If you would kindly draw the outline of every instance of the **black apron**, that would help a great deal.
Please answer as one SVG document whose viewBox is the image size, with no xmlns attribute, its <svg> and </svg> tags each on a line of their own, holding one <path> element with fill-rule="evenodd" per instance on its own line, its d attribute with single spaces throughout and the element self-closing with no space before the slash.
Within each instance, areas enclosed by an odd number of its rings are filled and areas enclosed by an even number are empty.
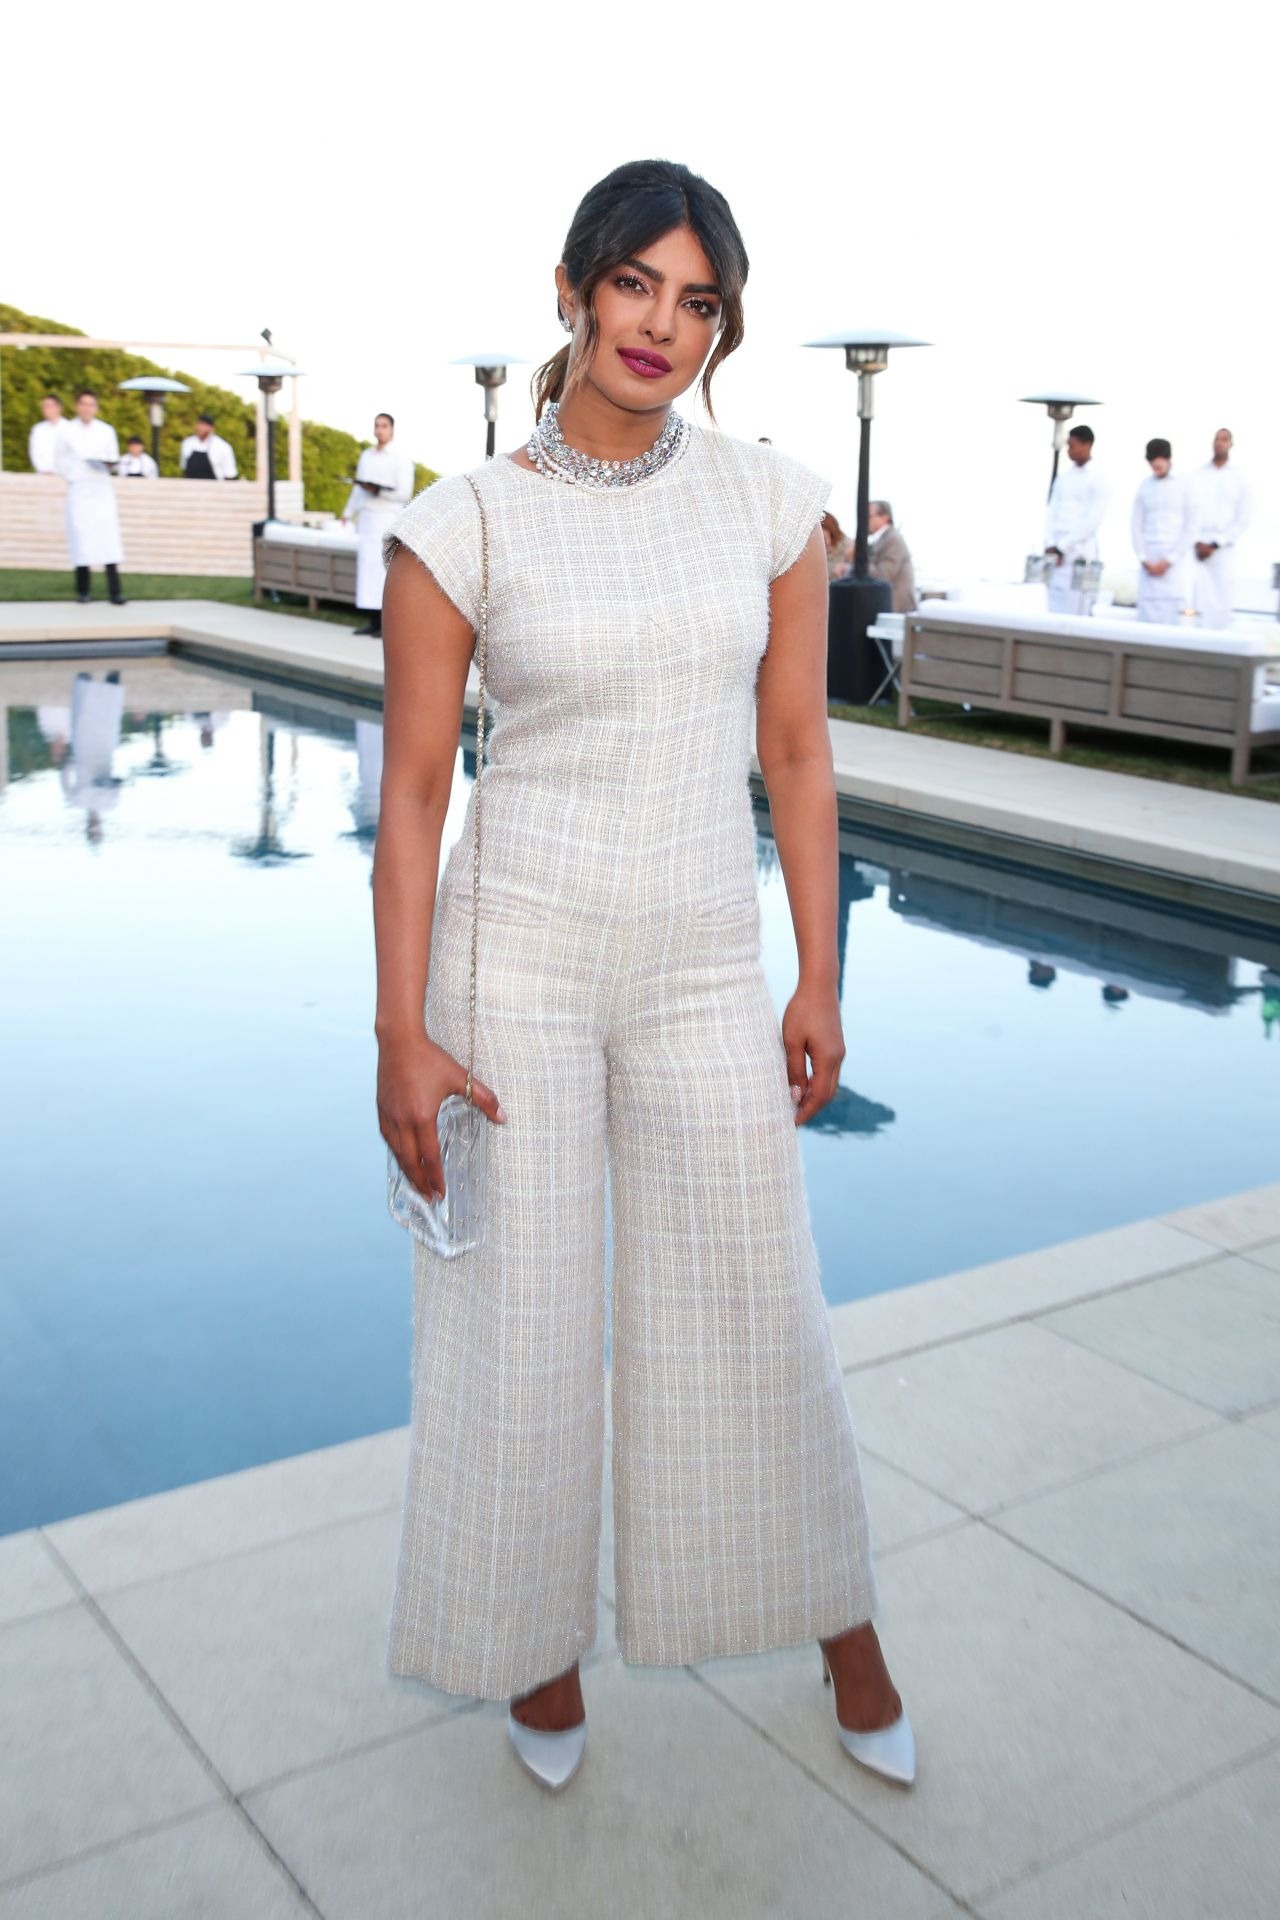
<svg viewBox="0 0 1280 1920">
<path fill-rule="evenodd" d="M 190 479 L 214 480 L 216 477 L 209 454 L 197 447 L 189 454 L 184 471 L 184 477 Z"/>
</svg>

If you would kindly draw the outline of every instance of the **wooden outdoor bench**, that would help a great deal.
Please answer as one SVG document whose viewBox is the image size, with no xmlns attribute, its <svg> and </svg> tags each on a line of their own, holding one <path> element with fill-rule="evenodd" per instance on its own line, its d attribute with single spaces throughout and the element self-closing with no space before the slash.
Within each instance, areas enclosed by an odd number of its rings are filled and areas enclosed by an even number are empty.
<svg viewBox="0 0 1280 1920">
<path fill-rule="evenodd" d="M 1250 777 L 1251 755 L 1257 747 L 1280 744 L 1280 686 L 1267 686 L 1267 661 L 1278 653 L 1266 640 L 1235 634 L 1186 633 L 1174 627 L 1063 615 L 1006 615 L 934 601 L 925 609 L 906 616 L 900 684 L 899 724 L 909 726 L 913 700 L 928 699 L 1049 721 L 1051 752 L 1061 752 L 1070 724 L 1223 748 L 1231 757 L 1231 781 L 1239 786 Z"/>
<path fill-rule="evenodd" d="M 267 590 L 305 595 L 312 610 L 321 599 L 354 607 L 356 594 L 356 542 L 354 534 L 338 529 L 332 531 L 274 522 L 254 538 L 254 598 L 259 601 Z"/>
</svg>

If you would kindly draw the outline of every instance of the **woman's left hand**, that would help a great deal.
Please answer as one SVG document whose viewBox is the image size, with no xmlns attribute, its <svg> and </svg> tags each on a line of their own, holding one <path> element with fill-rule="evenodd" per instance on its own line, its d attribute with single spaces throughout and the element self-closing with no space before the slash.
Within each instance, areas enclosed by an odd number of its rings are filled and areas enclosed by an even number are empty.
<svg viewBox="0 0 1280 1920">
<path fill-rule="evenodd" d="M 834 1097 L 845 1052 L 838 997 L 834 989 L 819 991 L 808 989 L 802 981 L 789 1003 L 782 1018 L 782 1035 L 797 1126 L 807 1121 Z"/>
</svg>

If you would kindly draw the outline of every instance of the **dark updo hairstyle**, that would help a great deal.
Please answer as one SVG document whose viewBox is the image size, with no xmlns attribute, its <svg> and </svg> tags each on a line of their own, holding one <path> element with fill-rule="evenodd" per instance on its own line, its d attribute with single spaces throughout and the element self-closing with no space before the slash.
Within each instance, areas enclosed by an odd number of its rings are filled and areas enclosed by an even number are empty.
<svg viewBox="0 0 1280 1920">
<path fill-rule="evenodd" d="M 589 190 L 576 210 L 561 256 L 585 324 L 579 365 L 585 373 L 599 338 L 592 296 L 599 283 L 625 260 L 635 257 L 672 229 L 686 228 L 698 239 L 711 265 L 722 298 L 717 342 L 702 375 L 701 391 L 711 414 L 711 382 L 716 369 L 740 345 L 744 332 L 742 295 L 750 266 L 743 240 L 724 195 L 684 165 L 659 159 L 622 164 Z M 536 417 L 564 395 L 572 345 L 565 346 L 537 370 L 531 385 Z"/>
</svg>

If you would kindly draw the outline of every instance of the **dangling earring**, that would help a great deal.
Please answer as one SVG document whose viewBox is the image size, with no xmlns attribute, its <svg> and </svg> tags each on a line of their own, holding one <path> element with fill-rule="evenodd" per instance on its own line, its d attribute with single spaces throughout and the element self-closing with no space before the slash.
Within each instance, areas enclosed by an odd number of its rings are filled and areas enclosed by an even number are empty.
<svg viewBox="0 0 1280 1920">
<path fill-rule="evenodd" d="M 572 334 L 574 330 L 574 325 L 572 320 L 567 316 L 562 313 L 561 318 L 562 326 L 567 333 Z"/>
</svg>

